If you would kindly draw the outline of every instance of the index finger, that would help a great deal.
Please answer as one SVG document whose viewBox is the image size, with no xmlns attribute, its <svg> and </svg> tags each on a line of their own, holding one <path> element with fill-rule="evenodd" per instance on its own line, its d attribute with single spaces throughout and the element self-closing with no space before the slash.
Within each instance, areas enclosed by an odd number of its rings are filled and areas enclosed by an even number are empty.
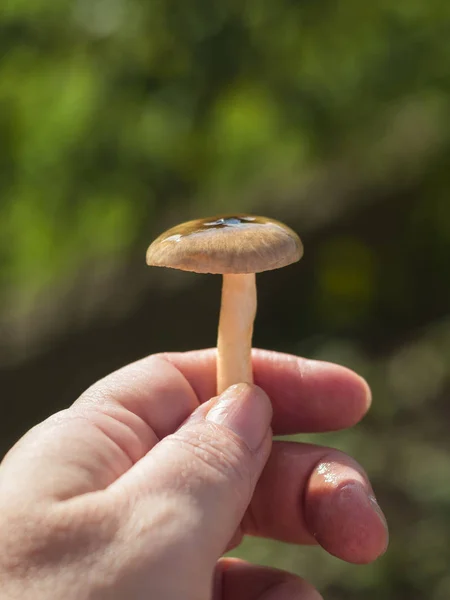
<svg viewBox="0 0 450 600">
<path fill-rule="evenodd" d="M 252 359 L 255 384 L 261 387 L 271 398 L 273 405 L 273 430 L 275 435 L 333 431 L 347 428 L 359 422 L 366 413 L 371 403 L 371 391 L 365 380 L 349 369 L 332 363 L 307 359 L 288 354 L 258 349 L 253 349 Z M 200 402 L 205 402 L 216 394 L 216 349 L 179 353 L 167 353 L 162 356 L 179 370 L 190 383 Z"/>
<path fill-rule="evenodd" d="M 174 432 L 199 404 L 208 400 L 216 394 L 216 350 L 202 350 L 191 352 L 153 355 L 126 366 L 102 379 L 88 389 L 72 407 L 50 418 L 24 436 L 2 463 L 3 469 L 9 464 L 13 474 L 17 469 L 14 456 L 18 459 L 22 455 L 22 462 L 29 470 L 29 477 L 16 478 L 17 483 L 31 490 L 33 480 L 42 495 L 47 477 L 49 492 L 65 498 L 108 486 L 149 451 L 162 438 Z M 256 350 L 252 353 L 255 382 L 270 396 L 273 406 L 273 429 L 275 434 L 328 431 L 351 426 L 364 415 L 370 403 L 369 387 L 360 377 L 348 369 L 333 364 L 303 359 L 291 355 Z M 40 452 L 35 454 L 36 439 L 39 439 Z M 60 481 L 57 491 L 54 483 Z M 62 475 L 56 476 L 59 468 Z"/>
</svg>

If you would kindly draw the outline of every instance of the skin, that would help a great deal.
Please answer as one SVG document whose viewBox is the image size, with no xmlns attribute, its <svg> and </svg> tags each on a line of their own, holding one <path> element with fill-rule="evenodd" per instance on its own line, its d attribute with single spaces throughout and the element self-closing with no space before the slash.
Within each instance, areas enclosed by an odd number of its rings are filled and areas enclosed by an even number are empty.
<svg viewBox="0 0 450 600">
<path fill-rule="evenodd" d="M 272 440 L 272 435 L 348 428 L 360 420 L 371 405 L 368 385 L 353 372 L 338 366 L 270 352 L 253 351 L 255 385 L 241 384 L 228 389 L 220 398 L 215 398 L 215 350 L 175 354 L 155 355 L 121 369 L 92 386 L 73 405 L 32 429 L 13 447 L 0 466 L 0 577 L 3 598 L 84 600 L 88 599 L 229 600 L 316 600 L 322 597 L 306 582 L 291 574 L 221 557 L 228 547 L 238 544 L 243 534 L 274 538 L 298 544 L 320 544 L 328 552 L 353 563 L 368 563 L 384 553 L 387 545 L 387 528 L 364 470 L 353 459 L 331 448 Z"/>
</svg>

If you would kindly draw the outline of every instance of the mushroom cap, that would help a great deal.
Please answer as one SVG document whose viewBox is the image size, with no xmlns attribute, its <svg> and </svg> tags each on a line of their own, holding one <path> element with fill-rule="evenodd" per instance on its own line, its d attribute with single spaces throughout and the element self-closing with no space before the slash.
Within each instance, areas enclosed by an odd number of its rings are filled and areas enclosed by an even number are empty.
<svg viewBox="0 0 450 600">
<path fill-rule="evenodd" d="M 200 273 L 223 274 L 234 274 L 257 273 L 286 266 L 299 260 L 303 254 L 303 245 L 296 233 L 281 222 L 263 217 L 239 214 L 212 217 L 187 222 L 170 229 L 158 237 L 149 247 L 147 253 L 147 265 L 173 268 Z"/>
</svg>

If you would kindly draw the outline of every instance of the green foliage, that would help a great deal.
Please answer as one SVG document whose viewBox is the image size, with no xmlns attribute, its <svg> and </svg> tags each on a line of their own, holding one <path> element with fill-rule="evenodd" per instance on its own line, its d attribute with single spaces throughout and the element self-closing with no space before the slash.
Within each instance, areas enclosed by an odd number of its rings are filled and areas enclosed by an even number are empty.
<svg viewBox="0 0 450 600">
<path fill-rule="evenodd" d="M 114 196 L 112 212 L 152 216 L 153 197 L 160 207 L 173 197 L 197 198 L 199 214 L 208 212 L 208 200 L 215 209 L 226 208 L 228 198 L 251 186 L 287 178 L 291 183 L 328 158 L 368 151 L 379 135 L 379 124 L 386 118 L 386 108 L 395 101 L 394 111 L 402 111 L 402 102 L 428 94 L 441 101 L 448 92 L 449 10 L 444 2 L 384 2 L 368 5 L 354 1 L 313 3 L 307 2 L 191 3 L 108 0 L 66 2 L 7 0 L 0 10 L 2 57 L 0 66 L 1 220 L 8 231 L 3 239 L 1 273 L 24 285 L 45 272 L 49 278 L 61 276 L 63 270 L 80 268 L 93 251 L 100 253 L 112 245 L 110 216 L 98 220 L 103 200 Z M 138 240 L 141 228 L 130 226 L 125 234 L 117 233 L 117 250 Z M 375 159 L 366 168 L 385 171 L 386 155 L 375 152 Z M 76 246 L 95 227 L 98 236 L 86 245 Z M 448 126 L 441 121 L 441 137 L 448 142 Z M 69 250 L 55 251 L 63 246 L 77 247 L 76 258 Z M 237 204 L 243 208 L 251 201 L 240 198 Z"/>
</svg>

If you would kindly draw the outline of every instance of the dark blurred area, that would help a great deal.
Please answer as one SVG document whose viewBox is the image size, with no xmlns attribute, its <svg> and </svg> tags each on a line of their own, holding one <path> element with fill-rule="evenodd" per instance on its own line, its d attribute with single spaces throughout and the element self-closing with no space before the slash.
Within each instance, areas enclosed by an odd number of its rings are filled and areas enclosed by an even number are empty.
<svg viewBox="0 0 450 600">
<path fill-rule="evenodd" d="M 449 405 L 450 323 L 450 2 L 408 0 L 368 4 L 354 0 L 312 2 L 282 0 L 155 2 L 132 0 L 9 0 L 0 4 L 0 329 L 1 449 L 2 454 L 33 424 L 72 402 L 85 387 L 117 367 L 154 351 L 191 349 L 215 345 L 221 278 L 146 268 L 145 249 L 157 234 L 183 220 L 236 211 L 261 214 L 285 221 L 301 235 L 306 253 L 300 264 L 259 276 L 259 305 L 254 345 L 346 364 L 367 378 L 375 396 L 369 417 L 350 431 L 298 438 L 336 446 L 352 454 L 367 468 L 391 527 L 390 551 L 372 566 L 349 566 L 317 549 L 302 549 L 260 540 L 246 540 L 240 553 L 249 559 L 292 570 L 312 580 L 328 600 L 450 599 L 450 409 Z"/>
</svg>

